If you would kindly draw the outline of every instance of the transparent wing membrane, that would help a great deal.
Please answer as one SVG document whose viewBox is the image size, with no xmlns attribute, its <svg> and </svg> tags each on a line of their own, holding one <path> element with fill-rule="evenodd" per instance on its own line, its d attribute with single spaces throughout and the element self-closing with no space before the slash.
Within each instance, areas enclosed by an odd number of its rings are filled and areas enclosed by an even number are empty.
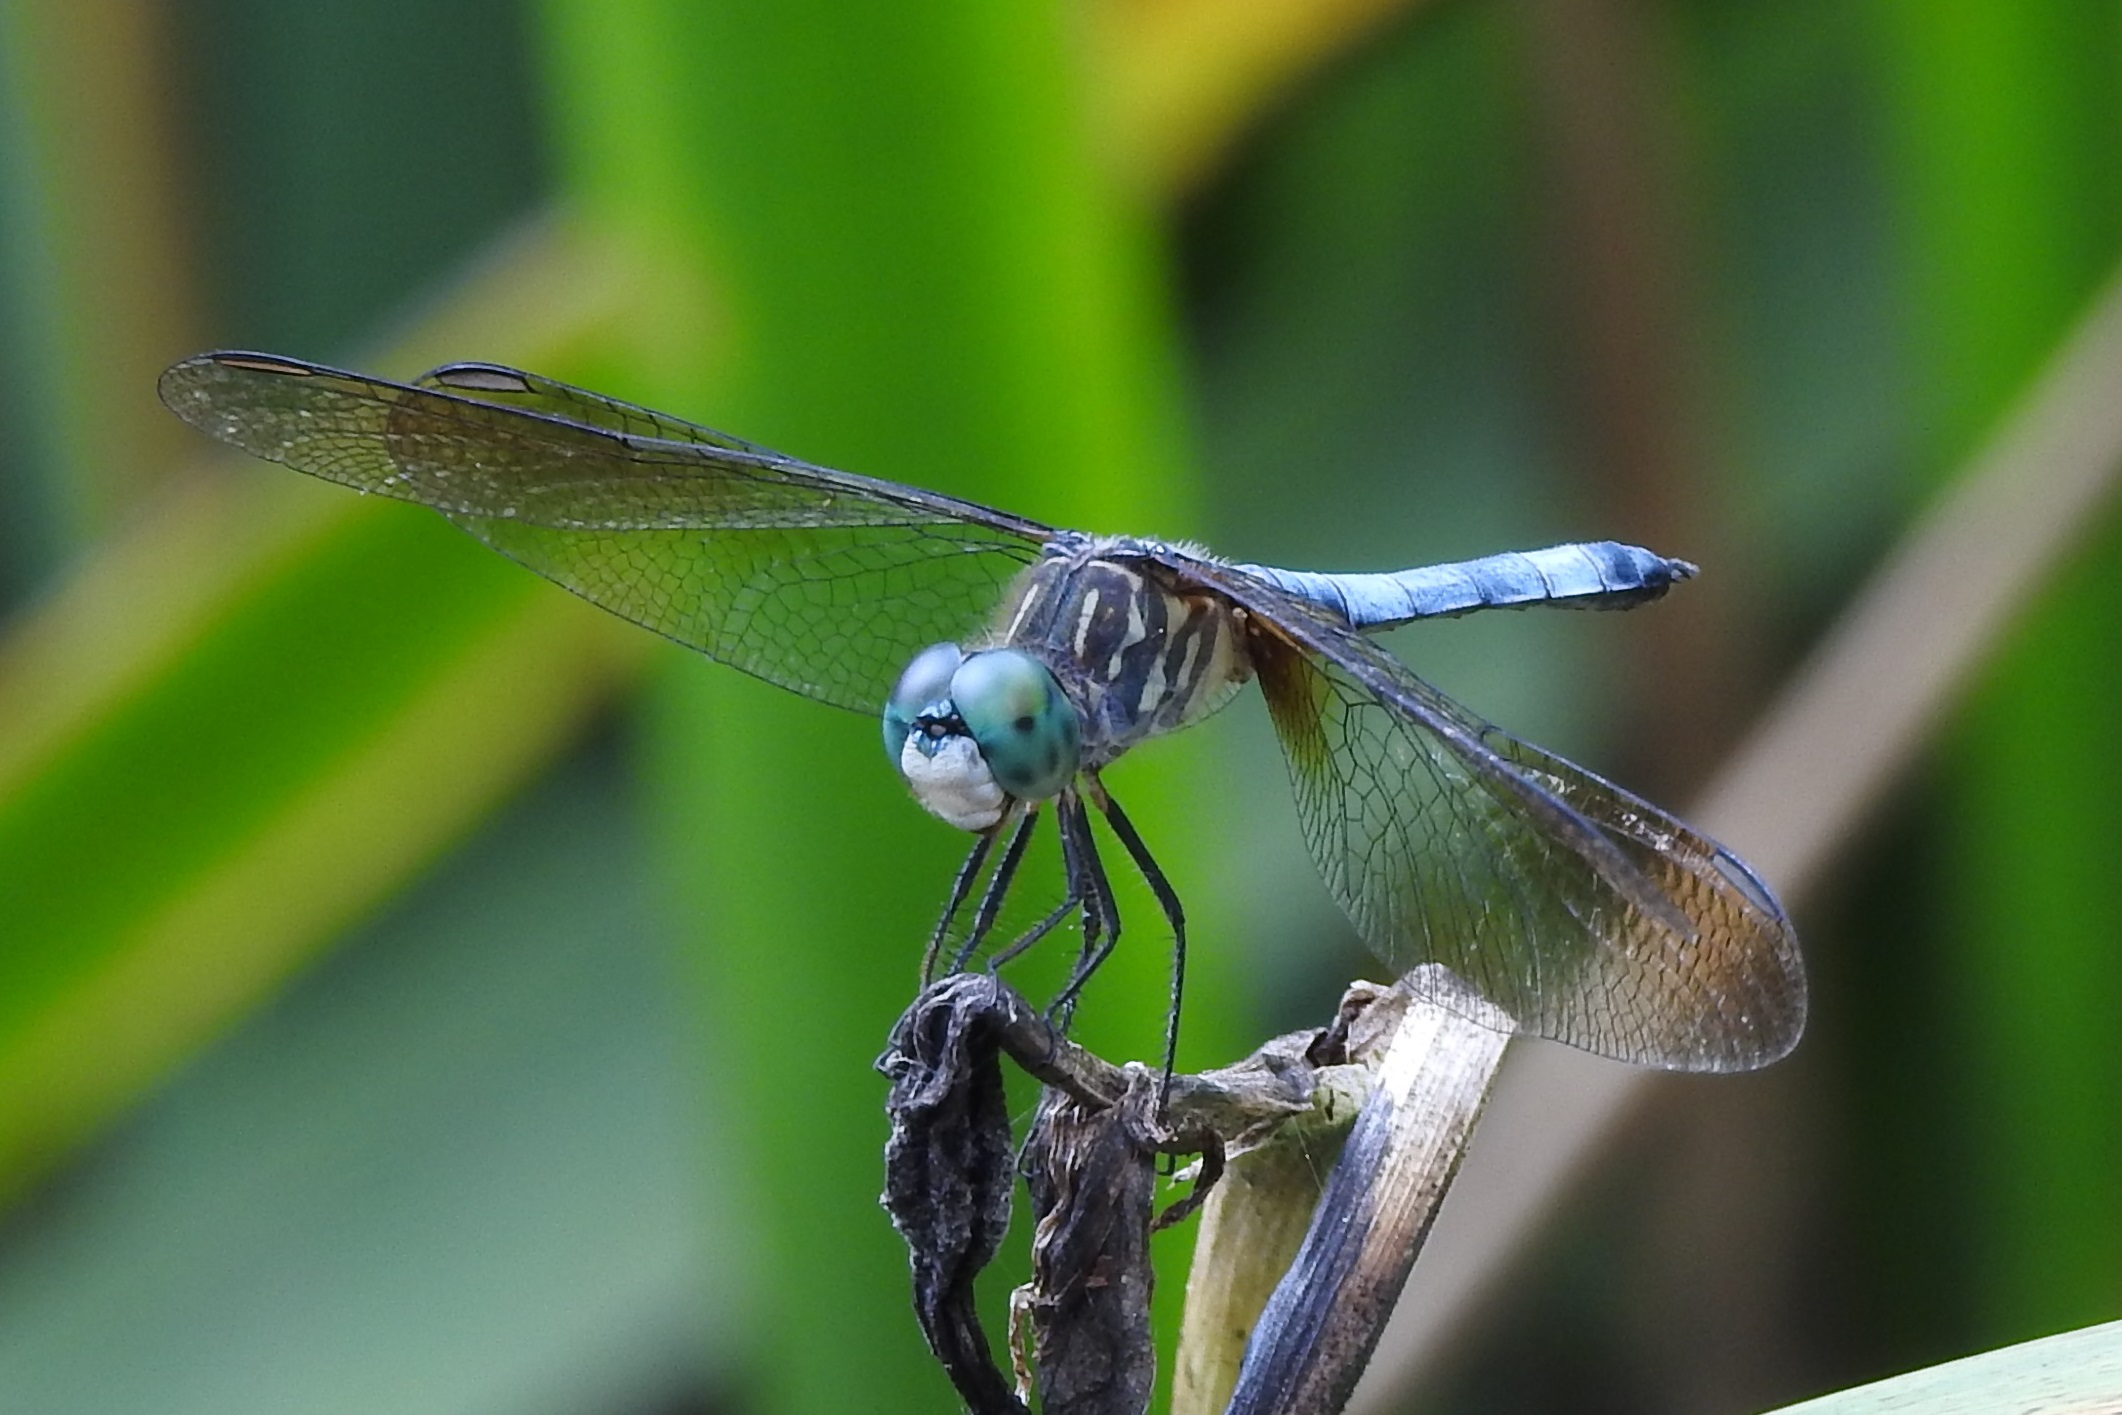
<svg viewBox="0 0 2122 1415">
<path fill-rule="evenodd" d="M 1803 1028 L 1805 989 L 1793 933 L 1770 894 L 1729 851 L 1592 774 L 1490 727 L 1423 682 L 1374 643 L 1315 609 L 1222 567 L 1198 565 L 1195 572 L 1255 612 L 1254 662 L 1286 753 L 1304 834 L 1327 884 L 1373 952 L 1398 975 L 1426 961 L 1444 964 L 1531 1032 L 1618 1059 L 1676 1069 L 1733 1070 L 1757 1067 L 1786 1053 Z"/>
<path fill-rule="evenodd" d="M 440 366 L 414 380 L 414 386 L 441 390 L 483 402 L 514 407 L 635 438 L 690 443 L 771 458 L 777 455 L 754 443 L 670 415 L 542 376 L 488 363 L 464 362 Z"/>
<path fill-rule="evenodd" d="M 512 558 L 607 609 L 758 677 L 843 707 L 874 714 L 906 661 L 922 646 L 980 628 L 1014 575 L 1038 556 L 1049 529 L 951 498 L 804 464 L 691 424 L 547 380 L 488 365 L 447 365 L 415 388 L 268 356 L 207 355 L 175 365 L 162 379 L 163 398 L 187 422 L 253 454 L 349 487 L 433 507 Z"/>
</svg>

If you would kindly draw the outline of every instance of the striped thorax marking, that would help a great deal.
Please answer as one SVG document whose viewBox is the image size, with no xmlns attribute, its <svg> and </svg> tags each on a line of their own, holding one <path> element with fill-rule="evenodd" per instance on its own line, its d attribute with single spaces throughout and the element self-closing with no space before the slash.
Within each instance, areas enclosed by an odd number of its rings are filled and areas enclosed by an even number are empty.
<svg viewBox="0 0 2122 1415">
<path fill-rule="evenodd" d="M 1086 765 L 1107 763 L 1135 742 L 1196 722 L 1226 703 L 1251 675 L 1244 643 L 1242 612 L 1219 595 L 1177 591 L 1132 557 L 1099 555 L 1095 545 L 1072 554 L 1057 554 L 1029 569 L 998 621 L 1003 627 L 999 641 L 1037 651 L 1060 671 L 1086 712 Z"/>
</svg>

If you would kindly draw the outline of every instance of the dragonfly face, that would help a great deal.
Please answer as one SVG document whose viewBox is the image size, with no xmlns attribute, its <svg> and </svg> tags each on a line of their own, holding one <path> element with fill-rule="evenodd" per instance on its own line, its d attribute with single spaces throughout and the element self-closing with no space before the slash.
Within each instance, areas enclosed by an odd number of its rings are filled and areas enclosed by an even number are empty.
<svg viewBox="0 0 2122 1415">
<path fill-rule="evenodd" d="M 1148 551 L 1168 549 L 1155 542 L 1062 534 L 1045 547 L 1044 557 L 1018 577 L 996 614 L 989 647 L 967 654 L 955 644 L 935 644 L 917 654 L 894 687 L 883 714 L 886 747 L 924 806 L 951 824 L 978 831 L 996 825 L 1010 801 L 1037 803 L 1063 792 L 1080 768 L 1102 769 L 1139 740 L 1197 722 L 1227 702 L 1250 677 L 1241 612 L 1221 597 L 1177 592 L 1158 583 L 1140 564 Z"/>
<path fill-rule="evenodd" d="M 161 397 L 181 417 L 228 444 L 351 488 L 430 506 L 487 544 L 601 606 L 739 669 L 831 705 L 883 716 L 886 746 L 927 808 L 978 836 L 943 918 L 979 896 L 957 962 L 965 962 L 993 924 L 1038 816 L 1050 813 L 1060 832 L 1067 893 L 1062 907 L 994 955 L 999 961 L 1078 911 L 1085 958 L 1062 1003 L 1112 947 L 1120 922 L 1089 820 L 1095 809 L 1146 877 L 1184 954 L 1180 900 L 1099 775 L 1135 742 L 1200 721 L 1256 677 L 1284 748 L 1305 838 L 1325 883 L 1374 954 L 1396 975 L 1441 962 L 1529 1031 L 1623 1060 L 1684 1070 L 1744 1070 L 1782 1057 L 1803 1031 L 1807 995 L 1793 931 L 1769 890 L 1732 852 L 1615 785 L 1480 720 L 1385 653 L 1368 631 L 1417 619 L 1539 603 L 1617 609 L 1657 599 L 1694 566 L 1606 541 L 1380 574 L 1326 574 L 1229 563 L 1183 545 L 1062 530 L 972 502 L 799 462 L 720 432 L 520 371 L 482 364 L 447 365 L 406 386 L 270 355 L 219 353 L 184 360 L 163 374 Z"/>
<path fill-rule="evenodd" d="M 883 713 L 886 747 L 924 807 L 961 830 L 982 831 L 999 823 L 1009 800 L 1036 802 L 1053 797 L 1073 779 L 1081 760 L 1081 718 L 1051 671 L 1033 655 L 1014 648 L 995 648 L 967 656 L 954 644 L 937 644 L 919 653 L 896 685 Z"/>
</svg>

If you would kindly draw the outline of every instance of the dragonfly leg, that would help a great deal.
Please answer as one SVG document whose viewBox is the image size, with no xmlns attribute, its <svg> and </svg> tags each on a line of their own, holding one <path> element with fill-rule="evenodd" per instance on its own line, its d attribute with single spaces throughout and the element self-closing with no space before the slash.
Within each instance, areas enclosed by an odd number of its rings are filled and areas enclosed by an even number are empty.
<svg viewBox="0 0 2122 1415">
<path fill-rule="evenodd" d="M 1008 843 L 984 891 L 967 938 L 953 957 L 949 972 L 954 974 L 962 971 L 992 928 L 1030 839 L 1036 820 L 1036 807 L 1023 808 L 1017 818 Z M 975 859 L 968 860 L 966 869 L 961 870 L 961 879 L 969 888 L 969 871 L 976 869 L 977 859 L 986 852 L 981 846 L 975 846 Z M 983 836 L 989 845 L 998 836 L 1008 820 L 1007 816 Z M 954 884 L 954 898 L 962 903 L 963 891 Z"/>
<path fill-rule="evenodd" d="M 994 971 L 1027 950 L 1063 922 L 1080 901 L 1071 896 L 1053 909 L 1048 915 L 989 959 L 988 966 L 990 971 Z"/>
<path fill-rule="evenodd" d="M 1084 919 L 1084 943 L 1076 968 L 1047 1008 L 1047 1015 L 1064 1025 L 1084 985 L 1116 947 L 1120 932 L 1120 918 L 1107 874 L 1100 859 L 1081 797 L 1071 791 L 1064 793 L 1057 812 L 1065 846 L 1069 846 L 1072 891 L 1080 896 Z"/>
<path fill-rule="evenodd" d="M 1095 778 L 1089 778 L 1091 800 L 1096 804 L 1142 874 L 1160 904 L 1174 934 L 1169 1007 L 1166 1030 L 1161 1101 L 1167 1098 L 1175 1063 L 1186 962 L 1186 935 L 1183 905 L 1133 825 L 1118 804 Z"/>
<path fill-rule="evenodd" d="M 999 825 L 977 835 L 972 849 L 955 877 L 949 897 L 924 951 L 921 968 L 921 983 L 924 988 L 934 981 L 936 964 L 943 943 L 954 917 L 968 896 L 999 831 Z"/>
<path fill-rule="evenodd" d="M 1085 895 L 1080 858 L 1079 838 L 1067 808 L 1073 795 L 1065 793 L 1055 808 L 1063 856 L 1066 896 L 1047 916 L 989 960 L 990 970 L 996 969 L 1024 952 L 1063 922 L 1071 912 L 1084 903 Z"/>
</svg>

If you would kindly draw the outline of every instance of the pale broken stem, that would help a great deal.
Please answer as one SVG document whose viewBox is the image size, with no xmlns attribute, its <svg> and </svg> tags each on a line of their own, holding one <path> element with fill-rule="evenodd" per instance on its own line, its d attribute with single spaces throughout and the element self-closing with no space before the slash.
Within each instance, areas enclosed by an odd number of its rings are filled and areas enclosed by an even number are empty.
<svg viewBox="0 0 2122 1415">
<path fill-rule="evenodd" d="M 1343 1018 L 1371 997 L 1363 1022 L 1375 1011 L 1391 1011 L 1369 1050 L 1351 1039 L 1351 1061 L 1313 1071 L 1309 1109 L 1285 1118 L 1264 1134 L 1238 1140 L 1230 1147 L 1223 1179 L 1209 1194 L 1202 1211 L 1186 1287 L 1182 1325 L 1174 1372 L 1172 1415 L 1212 1415 L 1223 1410 L 1235 1385 L 1247 1342 L 1274 1289 L 1294 1263 L 1327 1177 L 1372 1088 L 1379 1061 L 1404 1015 L 1404 998 L 1369 984 L 1357 984 L 1342 1001 Z"/>
<path fill-rule="evenodd" d="M 1511 1030 L 1511 1022 L 1440 968 L 1431 967 L 1396 989 L 1405 1011 L 1372 1005 L 1367 1019 L 1386 1023 L 1376 1044 L 1353 1043 L 1354 1059 L 1374 1058 L 1367 1098 L 1320 1192 L 1321 1126 L 1292 1121 L 1264 1145 L 1234 1160 L 1224 1183 L 1210 1195 L 1191 1275 L 1175 1383 L 1174 1415 L 1206 1415 L 1225 1410 L 1253 1415 L 1324 1415 L 1341 1410 L 1375 1347 L 1478 1119 Z M 1362 1066 L 1324 1072 L 1326 1109 L 1356 1100 Z"/>
<path fill-rule="evenodd" d="M 1212 1415 L 1223 1410 L 1236 1383 L 1246 1343 L 1277 1282 L 1290 1269 L 1307 1230 L 1326 1173 L 1346 1137 L 1346 1116 L 1339 1125 L 1306 1127 L 1229 1163 L 1223 1181 L 1205 1202 L 1186 1288 L 1183 1322 L 1174 1373 L 1173 1415 Z"/>
<path fill-rule="evenodd" d="M 2076 548 L 2114 494 L 2122 443 L 2122 276 L 2117 277 L 1995 438 L 1891 555 L 1716 779 L 1696 816 L 1699 824 L 1748 858 L 1791 904 L 1800 905 L 1821 870 L 1910 761 L 2041 583 Z M 1652 1076 L 1551 1047 L 1523 1052 L 1503 1079 L 1460 1200 L 1438 1229 L 1419 1285 L 1397 1315 L 1352 1411 L 1398 1409 L 1444 1343 L 1651 1083 Z"/>
</svg>

